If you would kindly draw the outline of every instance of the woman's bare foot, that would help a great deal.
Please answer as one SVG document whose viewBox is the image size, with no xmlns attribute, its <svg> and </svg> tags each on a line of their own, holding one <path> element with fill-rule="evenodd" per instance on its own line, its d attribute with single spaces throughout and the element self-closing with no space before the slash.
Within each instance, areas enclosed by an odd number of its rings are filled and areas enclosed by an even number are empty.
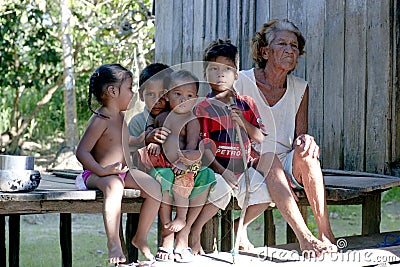
<svg viewBox="0 0 400 267">
<path fill-rule="evenodd" d="M 308 236 L 310 237 L 304 237 L 304 239 L 300 240 L 299 239 L 300 247 L 301 251 L 302 249 L 303 255 L 303 256 L 312 258 L 315 257 L 320 257 L 323 253 L 336 252 L 337 252 L 337 247 L 330 242 L 329 241 L 325 242 L 323 242 L 319 240 L 313 236 Z"/>
<path fill-rule="evenodd" d="M 180 218 L 176 217 L 173 221 L 170 222 L 165 224 L 164 227 L 173 232 L 178 232 L 185 227 L 186 223 L 185 219 Z"/>
<path fill-rule="evenodd" d="M 205 253 L 201 245 L 201 243 L 200 234 L 196 234 L 192 232 L 189 236 L 189 245 L 192 249 L 192 254 L 195 255 L 204 255 Z"/>
<path fill-rule="evenodd" d="M 319 233 L 318 238 L 320 240 L 323 242 L 330 242 L 331 244 L 335 244 L 335 238 L 332 232 L 333 231 L 328 231 L 330 232 L 324 232 L 326 233 L 323 232 Z"/>
<path fill-rule="evenodd" d="M 151 252 L 146 239 L 140 239 L 135 236 L 137 235 L 135 235 L 132 240 L 131 242 L 133 246 L 140 250 L 140 251 L 145 258 L 149 260 L 154 260 L 154 256 Z"/>
<path fill-rule="evenodd" d="M 117 245 L 109 243 L 107 244 L 108 248 L 108 263 L 113 264 L 117 263 L 122 263 L 126 261 L 126 258 L 124 254 L 120 245 Z"/>
</svg>

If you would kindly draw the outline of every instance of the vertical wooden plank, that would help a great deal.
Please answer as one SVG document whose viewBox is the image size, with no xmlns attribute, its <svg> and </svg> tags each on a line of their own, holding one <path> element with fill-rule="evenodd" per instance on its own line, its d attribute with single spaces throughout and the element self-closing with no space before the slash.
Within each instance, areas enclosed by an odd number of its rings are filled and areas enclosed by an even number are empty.
<svg viewBox="0 0 400 267">
<path fill-rule="evenodd" d="M 268 21 L 270 20 L 270 12 L 269 8 L 270 2 L 269 0 L 256 0 L 256 9 L 255 7 L 256 12 L 255 17 L 256 15 L 255 21 L 255 25 L 256 31 L 259 31 L 262 25 L 263 24 Z"/>
<path fill-rule="evenodd" d="M 283 0 L 275 1 L 277 0 L 274 0 L 270 1 L 270 9 L 271 19 L 283 19 L 288 17 L 288 10 L 287 8 L 288 0 Z"/>
<path fill-rule="evenodd" d="M 20 240 L 20 215 L 10 215 L 9 218 L 9 267 L 17 267 L 19 266 L 19 262 Z"/>
<path fill-rule="evenodd" d="M 205 0 L 193 0 L 193 7 L 195 11 L 193 15 L 193 50 L 192 59 L 193 61 L 192 70 L 199 79 L 201 81 L 204 81 L 203 65 L 202 62 L 205 45 L 204 42 L 204 37 L 205 39 L 204 33 L 206 20 L 205 19 Z M 199 96 L 205 96 L 208 91 L 209 86 L 206 86 L 204 82 L 201 82 L 200 84 L 199 93 L 198 91 Z"/>
<path fill-rule="evenodd" d="M 172 49 L 173 21 L 171 15 L 173 11 L 173 0 L 166 0 L 162 1 L 155 1 L 155 29 L 156 27 L 155 36 L 155 61 L 164 63 L 169 65 L 172 64 L 172 58 L 171 54 Z"/>
<path fill-rule="evenodd" d="M 241 23 L 240 18 L 240 6 L 241 0 L 232 0 L 229 8 L 229 13 L 230 23 L 228 33 L 228 35 L 232 43 L 233 44 L 237 46 L 240 51 L 240 27 Z"/>
<path fill-rule="evenodd" d="M 343 126 L 344 170 L 364 171 L 365 143 L 365 121 L 366 107 L 365 103 L 366 91 L 366 57 L 363 51 L 366 51 L 366 11 L 367 9 L 365 1 L 353 0 L 347 0 L 345 8 L 345 26 L 346 24 L 345 33 L 344 66 L 344 81 L 343 88 L 344 92 L 343 107 Z"/>
<path fill-rule="evenodd" d="M 183 24 L 182 31 L 182 55 L 181 62 L 189 62 L 193 60 L 193 46 L 194 24 L 194 17 L 193 0 L 186 0 L 182 7 L 182 26 Z M 188 70 L 193 71 L 193 68 Z"/>
<path fill-rule="evenodd" d="M 72 221 L 70 213 L 60 213 L 59 231 L 60 239 L 61 254 L 62 260 L 62 266 L 65 267 L 71 267 L 72 265 L 72 242 L 71 225 Z"/>
<path fill-rule="evenodd" d="M 362 211 L 362 235 L 366 235 L 376 233 L 380 233 L 381 211 L 381 193 L 376 193 L 367 196 L 363 198 Z"/>
<path fill-rule="evenodd" d="M 213 252 L 214 244 L 217 243 L 218 237 L 218 233 L 219 219 L 217 215 L 205 224 L 202 230 L 201 235 L 201 244 L 203 248 L 206 253 Z"/>
<path fill-rule="evenodd" d="M 392 62 L 390 13 L 390 0 L 375 1 L 369 0 L 367 3 L 367 23 L 368 27 L 367 38 L 367 82 L 368 86 L 367 91 L 367 107 L 368 107 L 366 119 L 366 172 L 384 173 L 385 169 L 385 163 L 388 159 L 387 151 L 388 141 L 391 136 L 388 136 L 389 104 L 390 103 L 389 94 L 392 86 L 391 67 Z"/>
<path fill-rule="evenodd" d="M 276 245 L 276 232 L 273 215 L 272 208 L 271 210 L 270 208 L 265 211 L 264 212 L 264 246 L 272 246 Z"/>
<path fill-rule="evenodd" d="M 0 215 L 0 266 L 6 266 L 6 244 L 5 221 L 5 215 Z"/>
<path fill-rule="evenodd" d="M 182 44 L 183 28 L 183 1 L 185 0 L 173 0 L 172 3 L 172 12 L 168 15 L 173 17 L 172 22 L 173 20 L 172 29 L 170 32 L 172 36 L 171 57 L 171 65 L 180 65 L 182 61 L 182 52 L 183 48 Z M 174 14 L 173 16 L 171 15 Z"/>
<path fill-rule="evenodd" d="M 400 78 L 399 80 L 400 74 L 400 24 L 400 8 L 398 4 L 399 1 L 394 1 L 393 12 L 394 17 L 393 22 L 394 29 L 393 30 L 393 48 L 393 76 L 392 99 L 392 123 L 391 127 L 392 145 L 391 162 L 400 162 Z"/>
<path fill-rule="evenodd" d="M 137 248 L 133 246 L 131 241 L 135 234 L 136 233 L 139 220 L 139 215 L 141 214 L 135 213 L 128 213 L 127 216 L 125 233 L 125 237 L 127 241 L 126 244 L 126 248 L 128 252 L 128 262 L 136 262 L 138 259 L 138 250 Z"/>
<path fill-rule="evenodd" d="M 252 65 L 252 59 L 250 51 L 250 42 L 255 32 L 255 4 L 254 0 L 242 0 L 242 11 L 241 22 L 242 20 L 241 36 L 240 51 L 241 69 L 249 69 Z"/>
<path fill-rule="evenodd" d="M 231 231 L 233 231 L 232 226 L 232 211 L 233 210 L 227 209 L 223 211 L 222 210 L 221 223 L 221 251 L 230 251 L 232 248 L 232 235 Z"/>
<path fill-rule="evenodd" d="M 228 15 L 229 9 L 228 11 L 229 1 L 218 1 L 217 4 L 217 34 L 216 38 L 224 39 L 228 38 L 229 16 Z"/>
<path fill-rule="evenodd" d="M 205 17 L 205 30 L 204 43 L 204 47 L 206 47 L 211 41 L 215 40 L 216 36 L 216 0 L 205 0 L 206 5 L 205 12 L 206 12 Z"/>
<path fill-rule="evenodd" d="M 307 20 L 307 11 L 306 6 L 303 1 L 293 0 L 288 0 L 288 19 L 296 25 L 302 33 L 305 38 L 307 38 L 307 26 L 306 28 Z M 293 74 L 299 77 L 305 78 L 305 70 L 306 68 L 305 63 L 305 59 L 307 59 L 303 56 L 299 58 L 298 63 L 295 70 L 294 69 Z"/>
<path fill-rule="evenodd" d="M 308 132 L 314 136 L 321 148 L 323 143 L 323 132 L 324 104 L 323 100 L 324 96 L 324 42 L 325 14 L 325 0 L 306 0 L 307 13 L 307 27 L 306 45 L 305 49 L 307 53 L 302 57 L 306 57 L 306 74 L 305 78 L 309 84 L 309 110 L 308 114 L 309 122 Z M 325 154 L 323 149 L 320 158 L 322 161 Z"/>
<path fill-rule="evenodd" d="M 344 5 L 343 1 L 326 1 L 326 15 L 324 48 L 325 46 L 324 56 L 324 140 L 322 148 L 322 153 L 324 153 L 324 168 L 342 169 L 343 165 L 343 145 L 342 141 L 343 129 L 343 73 L 344 57 L 343 53 L 344 49 Z"/>
</svg>

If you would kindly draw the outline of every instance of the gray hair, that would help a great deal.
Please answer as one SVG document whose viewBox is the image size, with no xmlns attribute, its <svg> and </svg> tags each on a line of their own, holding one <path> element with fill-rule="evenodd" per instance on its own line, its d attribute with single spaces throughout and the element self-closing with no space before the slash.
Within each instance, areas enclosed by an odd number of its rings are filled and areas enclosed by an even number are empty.
<svg viewBox="0 0 400 267">
<path fill-rule="evenodd" d="M 268 47 L 275 37 L 275 33 L 278 31 L 285 30 L 292 32 L 297 36 L 298 42 L 299 56 L 305 53 L 304 46 L 305 48 L 305 39 L 300 31 L 297 26 L 293 23 L 286 19 L 280 19 L 282 20 L 275 19 L 277 20 L 271 20 L 263 24 L 259 32 L 256 32 L 255 36 L 252 38 L 251 45 L 252 54 L 253 60 L 259 68 L 264 68 L 266 64 L 266 60 L 263 58 L 261 50 L 262 47 Z"/>
</svg>

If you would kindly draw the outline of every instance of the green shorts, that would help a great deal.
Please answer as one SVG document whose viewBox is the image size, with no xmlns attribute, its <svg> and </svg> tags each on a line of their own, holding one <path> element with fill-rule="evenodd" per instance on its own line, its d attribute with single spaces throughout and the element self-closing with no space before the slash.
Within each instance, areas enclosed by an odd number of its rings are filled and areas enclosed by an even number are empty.
<svg viewBox="0 0 400 267">
<path fill-rule="evenodd" d="M 201 168 L 194 180 L 194 186 L 192 191 L 189 197 L 191 199 L 209 189 L 216 181 L 214 171 L 209 168 L 205 167 L 201 167 Z M 168 191 L 170 196 L 173 196 L 172 187 L 174 182 L 175 176 L 171 168 L 167 168 L 155 167 L 149 174 L 156 179 L 161 185 L 162 192 Z"/>
</svg>

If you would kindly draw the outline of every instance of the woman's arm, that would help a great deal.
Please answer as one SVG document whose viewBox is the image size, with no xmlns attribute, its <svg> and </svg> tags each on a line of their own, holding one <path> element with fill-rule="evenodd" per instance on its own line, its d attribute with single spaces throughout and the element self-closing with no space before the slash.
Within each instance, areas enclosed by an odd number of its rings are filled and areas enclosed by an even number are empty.
<svg viewBox="0 0 400 267">
<path fill-rule="evenodd" d="M 308 131 L 308 111 L 309 89 L 308 84 L 307 86 L 298 110 L 296 115 L 295 124 L 295 135 L 294 137 L 295 139 L 302 134 L 306 134 Z"/>
<path fill-rule="evenodd" d="M 308 103 L 309 89 L 308 84 L 304 94 L 304 95 L 299 107 L 298 111 L 296 115 L 295 135 L 295 139 L 293 143 L 293 148 L 301 155 L 299 156 L 305 157 L 310 156 L 314 158 L 319 158 L 319 147 L 315 141 L 313 137 L 307 134 L 308 128 Z"/>
</svg>

